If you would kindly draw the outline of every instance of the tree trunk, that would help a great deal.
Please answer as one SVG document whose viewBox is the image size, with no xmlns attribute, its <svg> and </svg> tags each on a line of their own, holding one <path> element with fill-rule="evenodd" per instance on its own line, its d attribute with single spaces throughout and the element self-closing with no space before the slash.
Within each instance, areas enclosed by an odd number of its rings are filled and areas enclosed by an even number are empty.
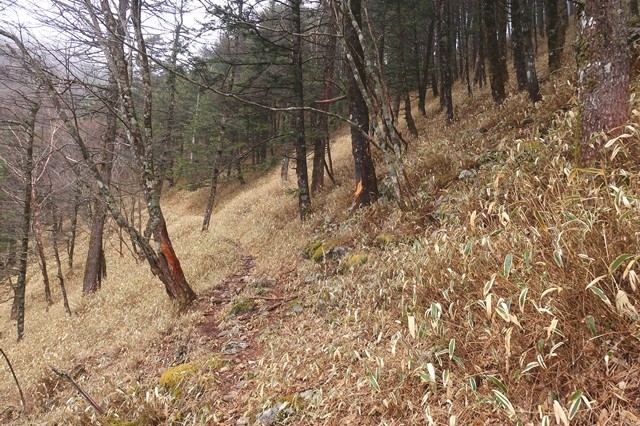
<svg viewBox="0 0 640 426">
<path fill-rule="evenodd" d="M 293 16 L 293 35 L 292 58 L 293 85 L 294 99 L 295 106 L 298 108 L 293 114 L 294 118 L 294 130 L 296 134 L 295 144 L 296 160 L 296 171 L 298 191 L 298 201 L 300 218 L 304 221 L 306 218 L 311 205 L 310 199 L 306 153 L 305 120 L 303 107 L 304 107 L 303 69 L 302 52 L 301 15 L 300 9 L 302 0 L 290 0 L 290 3 Z"/>
<path fill-rule="evenodd" d="M 527 85 L 527 91 L 532 102 L 537 102 L 542 99 L 537 74 L 535 56 L 535 51 L 532 39 L 531 23 L 532 23 L 530 13 L 531 7 L 526 0 L 522 4 L 522 23 L 524 47 L 526 69 Z"/>
<path fill-rule="evenodd" d="M 412 136 L 417 137 L 418 135 L 418 130 L 412 115 L 412 110 L 411 106 L 409 85 L 407 80 L 408 76 L 408 69 L 405 50 L 406 40 L 406 34 L 405 29 L 406 25 L 403 12 L 403 7 L 397 7 L 396 12 L 399 44 L 398 48 L 399 52 L 401 93 L 401 96 L 404 102 L 404 113 L 406 125 L 409 132 Z"/>
<path fill-rule="evenodd" d="M 41 105 L 35 104 L 31 106 L 30 115 L 25 122 L 25 131 L 28 137 L 24 163 L 22 168 L 25 185 L 21 230 L 19 260 L 19 266 L 17 282 L 13 285 L 14 295 L 12 310 L 12 318 L 16 320 L 17 326 L 17 341 L 22 340 L 24 335 L 25 304 L 26 282 L 30 225 L 32 213 L 32 193 L 33 187 L 32 182 L 33 164 L 33 148 L 35 137 L 35 129 L 36 117 Z"/>
<path fill-rule="evenodd" d="M 324 184 L 325 155 L 327 154 L 329 147 L 329 117 L 325 114 L 318 114 L 318 126 L 319 136 L 315 139 L 315 143 L 313 147 L 313 170 L 311 173 L 311 193 L 317 193 L 323 190 Z M 336 40 L 334 36 L 336 29 L 334 24 L 330 22 L 327 27 L 327 32 L 329 35 L 325 37 L 324 66 L 322 70 L 322 100 L 328 100 L 332 98 L 333 90 L 333 75 L 335 74 L 336 52 Z M 320 105 L 320 109 L 326 113 L 329 109 L 329 104 L 323 101 Z"/>
<path fill-rule="evenodd" d="M 213 160 L 211 176 L 210 191 L 203 219 L 202 231 L 207 231 L 209 227 L 212 213 L 217 193 L 218 178 L 220 173 L 219 164 L 222 154 L 222 140 L 224 139 L 225 127 L 225 120 L 222 118 L 220 128 L 220 138 Z"/>
<path fill-rule="evenodd" d="M 47 303 L 47 310 L 53 303 L 50 287 L 50 283 L 48 275 L 46 258 L 42 233 L 41 210 L 41 206 L 37 197 L 35 184 L 32 184 L 31 189 L 32 217 L 34 236 L 35 241 L 40 263 L 43 282 L 45 299 Z"/>
<path fill-rule="evenodd" d="M 598 158 L 604 140 L 597 134 L 604 132 L 613 135 L 620 133 L 620 127 L 625 124 L 629 116 L 629 67 L 625 5 L 622 0 L 588 0 L 579 15 L 580 20 L 578 50 L 579 102 L 581 113 L 581 125 L 580 160 L 587 165 Z"/>
<path fill-rule="evenodd" d="M 512 30 L 513 53 L 514 65 L 518 90 L 521 91 L 527 89 L 527 67 L 525 53 L 523 28 L 524 22 L 524 10 L 526 7 L 524 3 L 521 4 L 522 0 L 511 0 Z"/>
<path fill-rule="evenodd" d="M 450 2 L 443 0 L 438 0 L 437 4 L 438 24 L 438 35 L 439 39 L 438 43 L 440 52 L 439 56 L 441 61 L 440 65 L 441 79 L 441 97 L 445 111 L 445 115 L 447 123 L 451 123 L 454 118 L 454 114 L 452 96 L 452 85 L 453 83 L 451 57 L 451 15 Z"/>
<path fill-rule="evenodd" d="M 68 265 L 69 269 L 73 269 L 73 264 L 75 247 L 75 243 L 77 231 L 77 222 L 79 211 L 80 206 L 81 186 L 80 179 L 76 179 L 76 186 L 74 200 L 73 212 L 71 217 L 70 230 L 71 233 L 67 243 Z"/>
<path fill-rule="evenodd" d="M 103 244 L 107 207 L 105 201 L 98 197 L 95 201 L 89 242 L 83 280 L 83 293 L 85 294 L 96 291 L 100 289 L 103 276 L 103 271 L 106 267 L 106 262 L 103 262 L 104 258 Z M 111 180 L 117 127 L 117 119 L 116 112 L 118 103 L 117 98 L 118 94 L 115 80 L 111 80 L 107 88 L 107 100 L 109 106 L 106 118 L 106 127 L 102 138 L 103 140 L 102 159 L 100 165 L 101 179 L 102 183 L 109 188 Z"/>
<path fill-rule="evenodd" d="M 433 55 L 433 39 L 436 19 L 432 19 L 429 24 L 427 32 L 427 39 L 425 47 L 425 53 L 422 59 L 422 63 L 421 70 L 418 66 L 418 109 L 423 116 L 427 116 L 426 107 L 426 92 L 429 84 L 430 72 L 429 68 L 431 63 L 431 58 Z M 418 52 L 417 47 L 414 51 Z"/>
<path fill-rule="evenodd" d="M 351 126 L 352 155 L 354 159 L 356 188 L 354 196 L 354 205 L 359 206 L 369 205 L 378 199 L 378 187 L 376 174 L 371 154 L 370 143 L 366 136 L 369 130 L 369 110 L 356 78 L 365 81 L 364 60 L 364 52 L 356 30 L 351 23 L 348 17 L 345 17 L 345 41 L 352 51 L 353 61 L 348 64 L 349 70 L 347 77 L 348 89 L 347 99 L 351 121 L 355 123 L 357 127 Z M 361 9 L 361 0 L 352 0 L 350 4 L 351 12 L 357 24 L 362 26 Z"/>
<path fill-rule="evenodd" d="M 561 21 L 559 17 L 558 1 L 565 1 L 563 0 L 545 0 L 546 14 L 546 29 L 548 52 L 548 63 L 549 71 L 552 72 L 559 70 L 561 66 L 561 59 L 562 47 L 560 44 L 560 27 Z"/>
<path fill-rule="evenodd" d="M 495 0 L 485 0 L 484 7 L 484 15 L 486 27 L 487 50 L 487 54 L 489 62 L 491 90 L 494 101 L 499 104 L 503 102 L 506 97 L 504 75 L 501 69 L 500 60 L 501 62 L 501 53 L 497 31 L 495 13 L 496 5 Z"/>
<path fill-rule="evenodd" d="M 630 14 L 633 16 L 638 16 L 640 13 L 639 14 L 638 0 L 630 0 Z"/>
<path fill-rule="evenodd" d="M 58 247 L 58 228 L 54 227 L 52 231 L 52 242 L 57 269 L 57 276 L 58 282 L 61 292 L 64 308 L 67 316 L 71 316 L 71 312 L 69 304 L 65 285 L 64 280 L 64 276 L 62 270 L 62 265 L 60 259 Z M 54 222 L 56 216 L 54 213 Z"/>
</svg>

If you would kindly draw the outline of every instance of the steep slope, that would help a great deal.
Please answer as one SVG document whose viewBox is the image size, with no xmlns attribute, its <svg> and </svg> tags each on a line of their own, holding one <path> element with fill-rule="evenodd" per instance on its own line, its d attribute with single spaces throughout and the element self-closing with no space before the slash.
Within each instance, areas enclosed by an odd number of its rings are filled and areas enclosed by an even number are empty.
<svg viewBox="0 0 640 426">
<path fill-rule="evenodd" d="M 455 93 L 458 121 L 445 127 L 436 99 L 429 102 L 429 117 L 420 119 L 421 136 L 412 142 L 406 158 L 415 196 L 411 210 L 399 211 L 388 197 L 388 183 L 382 180 L 383 199 L 376 205 L 359 211 L 351 211 L 350 149 L 347 129 L 338 130 L 332 140 L 339 185 L 314 198 L 314 214 L 305 225 L 296 220 L 296 201 L 275 171 L 222 201 L 215 210 L 210 233 L 200 233 L 200 214 L 207 194 L 182 192 L 168 194 L 164 203 L 170 228 L 188 278 L 201 297 L 194 310 L 178 316 L 145 266 L 110 249 L 109 259 L 117 259 L 99 295 L 80 298 L 79 269 L 69 272 L 73 317 L 65 318 L 58 304 L 46 314 L 36 276 L 30 278 L 26 342 L 15 345 L 8 321 L 3 327 L 0 345 L 9 355 L 29 397 L 31 416 L 15 423 L 42 421 L 79 424 L 93 420 L 108 424 L 254 424 L 432 424 L 541 424 L 545 418 L 573 417 L 572 424 L 638 424 L 640 402 L 639 333 L 635 303 L 635 262 L 638 254 L 640 182 L 637 163 L 639 117 L 637 101 L 624 138 L 611 142 L 607 153 L 610 160 L 592 169 L 577 168 L 571 161 L 577 118 L 570 70 L 543 83 L 544 101 L 533 107 L 523 95 L 513 95 L 500 107 L 494 106 L 484 88 L 471 99 L 461 90 Z M 84 400 L 48 370 L 50 364 L 73 372 L 79 383 L 109 412 L 99 420 Z M 0 373 L 0 394 L 7 395 L 7 406 L 20 407 L 9 373 Z M 1 407 L 7 420 L 18 416 Z M 0 316 L 7 319 L 9 306 L 3 305 Z"/>
</svg>

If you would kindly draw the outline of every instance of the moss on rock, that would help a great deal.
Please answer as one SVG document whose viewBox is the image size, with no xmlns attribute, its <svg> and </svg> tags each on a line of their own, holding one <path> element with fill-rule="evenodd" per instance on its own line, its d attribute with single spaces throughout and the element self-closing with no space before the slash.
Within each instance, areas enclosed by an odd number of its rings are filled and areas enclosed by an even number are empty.
<svg viewBox="0 0 640 426">
<path fill-rule="evenodd" d="M 197 368 L 194 363 L 185 363 L 169 368 L 160 376 L 159 380 L 159 384 L 164 387 L 168 389 L 173 390 L 177 389 L 184 381 L 190 377 L 196 372 Z"/>
<path fill-rule="evenodd" d="M 256 306 L 256 301 L 249 299 L 242 299 L 234 304 L 230 309 L 227 315 L 229 317 L 234 316 L 241 315 L 255 308 Z"/>
</svg>

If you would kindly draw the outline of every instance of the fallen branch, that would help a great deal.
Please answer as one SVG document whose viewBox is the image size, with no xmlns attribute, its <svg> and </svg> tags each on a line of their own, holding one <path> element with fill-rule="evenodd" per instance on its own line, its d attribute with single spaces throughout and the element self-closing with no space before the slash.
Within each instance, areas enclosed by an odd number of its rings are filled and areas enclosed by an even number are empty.
<svg viewBox="0 0 640 426">
<path fill-rule="evenodd" d="M 11 363 L 8 357 L 5 352 L 1 349 L 0 348 L 0 353 L 2 354 L 6 361 L 8 365 L 10 371 L 13 377 L 19 391 L 21 401 L 23 409 L 23 413 L 26 412 L 26 403 L 25 401 L 23 392 L 21 388 L 18 380 Z"/>
<path fill-rule="evenodd" d="M 95 409 L 98 414 L 102 415 L 105 413 L 100 406 L 80 387 L 67 373 L 52 366 L 50 366 L 53 371 L 59 376 L 71 384 L 86 401 Z"/>
</svg>

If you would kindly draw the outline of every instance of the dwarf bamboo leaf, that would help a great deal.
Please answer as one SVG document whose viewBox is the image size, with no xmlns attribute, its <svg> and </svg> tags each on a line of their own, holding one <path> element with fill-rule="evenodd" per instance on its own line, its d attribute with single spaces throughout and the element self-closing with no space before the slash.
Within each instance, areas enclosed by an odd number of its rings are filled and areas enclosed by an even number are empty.
<svg viewBox="0 0 640 426">
<path fill-rule="evenodd" d="M 512 404 L 506 396 L 499 391 L 494 389 L 492 391 L 497 402 L 504 407 L 508 414 L 511 419 L 515 419 L 516 415 L 515 409 Z"/>
<path fill-rule="evenodd" d="M 524 313 L 524 309 L 527 296 L 528 292 L 528 288 L 526 286 L 521 292 L 519 296 L 518 301 L 519 308 L 521 313 Z"/>
<path fill-rule="evenodd" d="M 621 264 L 630 259 L 634 257 L 636 255 L 630 254 L 620 254 L 609 266 L 609 273 L 613 273 Z"/>
<path fill-rule="evenodd" d="M 592 335 L 592 336 L 596 336 L 597 334 L 594 317 L 590 315 L 586 317 L 586 319 L 587 325 Z"/>
<path fill-rule="evenodd" d="M 507 278 L 509 277 L 512 266 L 513 259 L 513 255 L 510 253 L 506 255 L 503 266 L 503 276 Z"/>
<path fill-rule="evenodd" d="M 503 392 L 506 393 L 508 393 L 507 389 L 503 382 L 498 379 L 497 377 L 493 376 L 487 376 L 487 378 Z"/>
<path fill-rule="evenodd" d="M 581 391 L 577 391 L 570 397 L 570 401 L 572 401 L 571 405 L 569 409 L 569 419 L 571 420 L 575 416 L 581 405 L 583 392 Z"/>
<path fill-rule="evenodd" d="M 600 299 L 608 305 L 611 306 L 611 302 L 601 289 L 595 286 L 591 286 L 590 289 L 593 293 L 597 295 Z"/>
<path fill-rule="evenodd" d="M 455 349 L 456 343 L 455 339 L 451 339 L 449 343 L 449 358 L 451 359 L 453 358 Z"/>
<path fill-rule="evenodd" d="M 526 372 L 530 371 L 539 366 L 539 363 L 534 361 L 533 362 L 529 362 L 522 371 L 521 374 L 525 374 Z"/>
</svg>

